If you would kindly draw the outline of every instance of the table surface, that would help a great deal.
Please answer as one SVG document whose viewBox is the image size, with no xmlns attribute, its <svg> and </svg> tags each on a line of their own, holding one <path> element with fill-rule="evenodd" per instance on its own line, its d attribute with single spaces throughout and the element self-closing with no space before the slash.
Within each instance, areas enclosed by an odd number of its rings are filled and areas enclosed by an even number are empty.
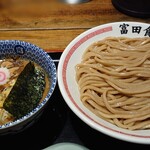
<svg viewBox="0 0 150 150">
<path fill-rule="evenodd" d="M 22 1 L 17 0 L 13 1 L 14 0 L 2 0 L 0 3 L 0 39 L 14 39 L 27 41 L 37 45 L 44 49 L 45 51 L 50 52 L 63 51 L 68 44 L 77 36 L 83 32 L 93 27 L 103 24 L 111 22 L 122 21 L 138 21 L 143 22 L 150 23 L 150 18 L 144 19 L 131 17 L 124 14 L 115 9 L 112 4 L 110 0 L 92 0 L 89 2 L 76 5 L 69 5 L 59 2 L 59 0 L 20 0 Z"/>
<path fill-rule="evenodd" d="M 114 8 L 110 0 L 91 0 L 90 2 L 74 5 L 65 4 L 60 2 L 56 0 L 23 0 L 19 1 L 5 0 L 0 0 L 0 40 L 9 40 L 13 39 L 17 40 L 21 40 L 32 43 L 40 47 L 50 54 L 54 59 L 59 59 L 66 46 L 77 36 L 83 32 L 91 28 L 102 24 L 119 21 L 136 21 L 141 22 L 150 23 L 150 18 L 137 18 L 125 15 Z M 118 146 L 134 148 L 149 148 L 148 145 L 140 145 L 117 140 L 97 132 L 86 125 L 78 118 L 74 115 L 72 111 L 68 108 L 63 99 L 59 91 L 57 86 L 53 96 L 53 105 L 48 107 L 45 111 L 47 118 L 43 117 L 32 127 L 23 133 L 21 133 L 14 138 L 13 135 L 12 145 L 17 149 L 17 144 L 14 144 L 15 140 L 19 140 L 19 142 L 27 146 L 27 148 L 36 149 L 41 149 L 57 143 L 64 142 L 71 142 L 83 145 L 90 149 L 94 150 L 99 149 L 100 146 L 104 146 L 107 148 L 113 146 L 117 148 Z M 7 137 L 0 137 L 0 141 L 1 140 L 7 144 L 6 139 L 11 141 L 12 137 L 5 136 Z M 33 142 L 33 138 L 36 136 L 38 138 L 36 143 Z M 52 122 L 47 123 L 51 117 Z M 35 134 L 35 136 L 30 136 L 30 134 Z M 24 139 L 26 139 L 26 144 L 24 144 Z M 45 122 L 48 125 L 44 125 Z M 43 132 L 43 127 L 45 129 Z M 55 126 L 55 129 L 52 128 Z"/>
</svg>

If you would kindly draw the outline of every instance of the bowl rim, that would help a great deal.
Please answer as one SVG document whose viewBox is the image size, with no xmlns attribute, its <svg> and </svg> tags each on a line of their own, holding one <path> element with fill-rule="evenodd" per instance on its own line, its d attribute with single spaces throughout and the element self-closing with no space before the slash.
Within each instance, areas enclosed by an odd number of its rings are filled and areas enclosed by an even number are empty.
<svg viewBox="0 0 150 150">
<path fill-rule="evenodd" d="M 92 128 L 111 137 L 121 140 L 125 141 L 130 142 L 141 144 L 150 144 L 150 136 L 140 136 L 133 134 L 129 134 L 124 132 L 122 133 L 109 128 L 109 130 L 106 126 L 104 127 L 101 123 L 99 129 L 99 125 L 96 124 L 99 122 L 96 122 L 90 118 L 90 120 L 87 116 L 77 105 L 77 104 L 72 102 L 69 98 L 66 92 L 65 86 L 64 85 L 63 80 L 65 80 L 63 76 L 62 78 L 62 71 L 66 71 L 65 69 L 63 70 L 63 65 L 66 65 L 66 57 L 72 57 L 70 56 L 74 52 L 70 52 L 71 49 L 79 40 L 84 39 L 85 36 L 90 35 L 90 33 L 95 31 L 96 30 L 104 28 L 109 26 L 113 26 L 117 24 L 127 23 L 128 24 L 134 24 L 150 26 L 148 23 L 139 22 L 135 21 L 120 21 L 116 22 L 112 22 L 104 24 L 99 25 L 89 29 L 83 32 L 73 39 L 67 46 L 63 52 L 60 58 L 57 71 L 58 81 L 59 88 L 64 99 L 67 104 L 76 115 L 78 117 L 85 123 L 91 127 Z M 114 134 L 115 131 L 115 136 Z M 69 59 L 71 58 L 67 58 Z M 75 48 L 76 50 L 76 47 Z"/>
<path fill-rule="evenodd" d="M 22 123 L 27 120 L 28 120 L 38 113 L 43 107 L 44 106 L 47 104 L 50 98 L 53 93 L 56 86 L 57 80 L 57 73 L 56 66 L 52 58 L 51 57 L 45 50 L 34 44 L 26 41 L 20 40 L 14 40 L 16 39 L 12 40 L 12 39 L 10 40 L 0 40 L 0 43 L 4 43 L 3 42 L 8 44 L 9 43 L 16 45 L 18 44 L 16 43 L 26 44 L 32 47 L 38 48 L 36 49 L 40 51 L 44 54 L 44 55 L 49 61 L 50 65 L 53 69 L 53 75 L 54 77 L 52 81 L 54 81 L 51 84 L 50 88 L 47 95 L 46 96 L 43 100 L 43 101 L 38 104 L 32 111 L 28 113 L 24 116 L 14 121 L 6 123 L 7 124 L 0 125 L 0 133 L 1 135 L 1 130 L 4 130 L 9 128 L 14 127 L 21 123 Z"/>
</svg>

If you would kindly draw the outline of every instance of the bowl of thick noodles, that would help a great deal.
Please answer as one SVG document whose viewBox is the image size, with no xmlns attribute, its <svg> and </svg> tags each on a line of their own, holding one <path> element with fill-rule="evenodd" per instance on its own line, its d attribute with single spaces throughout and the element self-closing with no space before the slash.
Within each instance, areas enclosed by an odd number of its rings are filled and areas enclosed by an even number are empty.
<svg viewBox="0 0 150 150">
<path fill-rule="evenodd" d="M 66 48 L 61 56 L 58 68 L 58 82 L 60 90 L 65 101 L 74 113 L 84 122 L 92 128 L 111 137 L 125 141 L 144 144 L 150 144 L 150 25 L 146 23 L 124 21 L 126 22 L 114 22 L 94 27 L 78 35 Z"/>
<path fill-rule="evenodd" d="M 44 50 L 37 46 L 33 44 L 24 41 L 14 40 L 0 40 L 0 135 L 19 132 L 25 129 L 34 123 L 39 118 L 47 104 L 50 100 L 50 98 L 55 88 L 56 82 L 56 68 L 54 63 L 51 57 Z"/>
</svg>

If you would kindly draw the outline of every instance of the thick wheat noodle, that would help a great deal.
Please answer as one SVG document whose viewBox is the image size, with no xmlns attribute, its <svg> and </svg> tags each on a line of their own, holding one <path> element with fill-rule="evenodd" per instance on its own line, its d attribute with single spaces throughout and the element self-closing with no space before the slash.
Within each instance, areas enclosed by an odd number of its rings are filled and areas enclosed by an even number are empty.
<svg viewBox="0 0 150 150">
<path fill-rule="evenodd" d="M 150 37 L 137 38 L 117 37 L 109 37 L 92 44 L 86 49 L 83 55 L 81 63 L 77 64 L 76 69 L 76 80 L 79 86 L 80 96 L 81 100 L 86 107 L 95 114 L 99 117 L 119 127 L 131 130 L 150 129 Z"/>
<path fill-rule="evenodd" d="M 140 108 L 137 113 L 137 110 L 132 110 L 132 114 L 130 109 L 130 111 L 119 110 L 115 108 L 115 110 L 112 106 L 111 108 L 111 104 L 110 106 L 107 100 L 107 96 L 106 91 L 107 93 L 106 89 L 103 94 L 103 98 L 105 105 L 110 112 L 114 114 L 119 114 L 117 113 L 122 114 L 131 114 L 131 115 L 135 114 L 135 116 L 139 114 L 140 112 L 140 116 L 143 112 L 143 109 L 141 110 Z M 145 111 L 146 111 L 150 112 L 150 106 L 149 105 L 144 107 L 146 107 L 144 110 Z M 145 112 L 144 113 L 145 115 Z"/>
<path fill-rule="evenodd" d="M 86 102 L 86 99 L 87 101 L 90 97 L 91 98 L 93 102 L 94 101 L 97 105 L 105 107 L 103 106 L 105 106 L 103 101 L 101 100 L 102 101 L 98 100 L 101 98 L 99 96 L 98 98 L 93 95 L 90 93 L 85 93 L 81 96 L 83 96 L 82 102 Z"/>
<path fill-rule="evenodd" d="M 119 60 L 101 60 L 97 57 L 95 57 L 95 60 L 98 62 L 107 66 L 109 66 L 118 65 L 116 66 L 120 65 L 132 67 L 135 67 L 141 65 L 146 59 L 150 57 L 150 54 L 145 54 L 144 58 L 143 56 L 142 59 L 139 57 L 135 60 L 131 60 L 130 58 L 130 61 L 126 59 L 126 60 L 125 64 L 122 58 L 122 62 L 121 60 L 117 61 Z"/>
<path fill-rule="evenodd" d="M 126 94 L 136 94 L 142 92 L 146 92 L 150 91 L 150 80 L 145 81 L 138 83 L 134 84 L 136 83 L 131 84 L 129 83 L 121 82 L 118 80 L 114 80 L 116 79 L 111 78 L 108 76 L 103 74 L 99 74 L 100 77 L 105 79 L 106 80 L 108 81 L 105 81 L 117 90 Z M 114 75 L 118 75 L 115 73 L 109 73 L 109 75 L 113 76 Z M 94 66 L 93 64 L 92 66 L 89 66 L 94 68 L 100 70 L 99 68 Z M 131 91 L 132 88 L 135 91 Z M 79 66 L 82 67 L 83 67 L 83 65 Z M 86 68 L 86 72 L 88 71 Z"/>
<path fill-rule="evenodd" d="M 131 130 L 144 129 L 149 129 L 150 127 L 150 120 L 145 120 L 147 121 L 141 121 L 134 125 L 128 128 Z"/>
<path fill-rule="evenodd" d="M 139 106 L 123 106 L 121 107 L 125 110 L 135 110 L 143 108 L 146 108 L 144 106 L 146 105 L 141 105 Z M 113 107 L 113 106 L 112 105 L 112 107 Z"/>
<path fill-rule="evenodd" d="M 84 103 L 83 103 L 89 110 L 95 114 L 100 117 L 111 123 L 115 122 L 112 120 L 114 119 L 108 118 L 103 118 L 104 117 L 99 115 L 99 111 L 97 110 L 101 109 L 99 110 L 103 111 L 101 110 L 108 111 L 106 110 L 100 108 L 99 109 L 99 105 L 97 109 L 95 109 L 90 105 L 86 102 Z M 96 103 L 95 104 L 96 106 Z M 108 112 L 108 113 L 109 113 L 110 112 Z"/>
<path fill-rule="evenodd" d="M 86 101 L 90 104 L 92 105 L 90 106 L 95 106 L 93 107 L 99 109 L 104 113 L 109 114 L 109 111 L 106 109 L 104 109 L 106 108 L 99 105 L 93 101 L 91 100 Z"/>
<path fill-rule="evenodd" d="M 80 67 L 85 67 L 85 72 L 88 72 L 88 68 L 92 68 L 98 70 L 96 71 L 102 72 L 108 75 L 112 75 L 118 77 L 122 77 L 122 78 L 134 76 L 139 76 L 139 75 L 141 72 L 142 71 L 133 71 L 125 73 L 121 73 L 116 71 L 112 71 L 111 69 L 111 71 L 107 69 L 103 68 L 100 68 L 100 65 L 96 64 L 81 64 Z M 79 75 L 81 71 L 82 74 L 83 69 L 80 70 L 79 68 Z M 144 73 L 145 73 L 149 74 L 149 78 L 150 76 L 149 72 L 143 72 Z M 103 76 L 105 79 L 106 77 L 105 75 L 105 77 Z M 125 68 L 124 69 L 125 71 Z"/>
<path fill-rule="evenodd" d="M 115 125 L 116 123 L 116 125 L 121 127 L 124 128 L 129 128 L 130 129 L 132 125 L 133 128 L 134 123 L 133 122 L 127 125 L 124 125 L 122 121 L 123 120 L 113 119 Z"/>
<path fill-rule="evenodd" d="M 149 101 L 147 98 L 146 100 L 143 98 L 131 98 L 133 99 L 129 98 L 125 100 L 120 103 L 119 106 L 120 107 L 134 106 L 142 106 L 144 103 L 144 105 L 148 103 Z M 118 106 L 118 103 L 117 104 Z M 113 105 L 113 104 L 112 103 L 112 105 Z"/>
</svg>

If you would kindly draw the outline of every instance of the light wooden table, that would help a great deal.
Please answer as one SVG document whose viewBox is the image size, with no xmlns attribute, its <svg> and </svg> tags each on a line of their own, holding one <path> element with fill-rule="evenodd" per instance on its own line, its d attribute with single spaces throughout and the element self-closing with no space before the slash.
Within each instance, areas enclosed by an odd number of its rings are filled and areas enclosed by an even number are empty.
<svg viewBox="0 0 150 150">
<path fill-rule="evenodd" d="M 143 22 L 150 23 L 150 18 L 146 19 L 136 18 L 128 16 L 122 13 L 115 9 L 110 0 L 91 0 L 90 2 L 76 5 L 70 5 L 58 2 L 57 0 L 23 0 L 17 1 L 5 0 L 1 1 L 0 8 L 0 40 L 6 39 L 10 39 L 23 40 L 37 45 L 42 48 L 48 52 L 56 52 L 63 51 L 68 44 L 77 36 L 84 31 L 96 26 L 107 23 L 111 22 L 122 21 L 138 21 Z"/>
</svg>

